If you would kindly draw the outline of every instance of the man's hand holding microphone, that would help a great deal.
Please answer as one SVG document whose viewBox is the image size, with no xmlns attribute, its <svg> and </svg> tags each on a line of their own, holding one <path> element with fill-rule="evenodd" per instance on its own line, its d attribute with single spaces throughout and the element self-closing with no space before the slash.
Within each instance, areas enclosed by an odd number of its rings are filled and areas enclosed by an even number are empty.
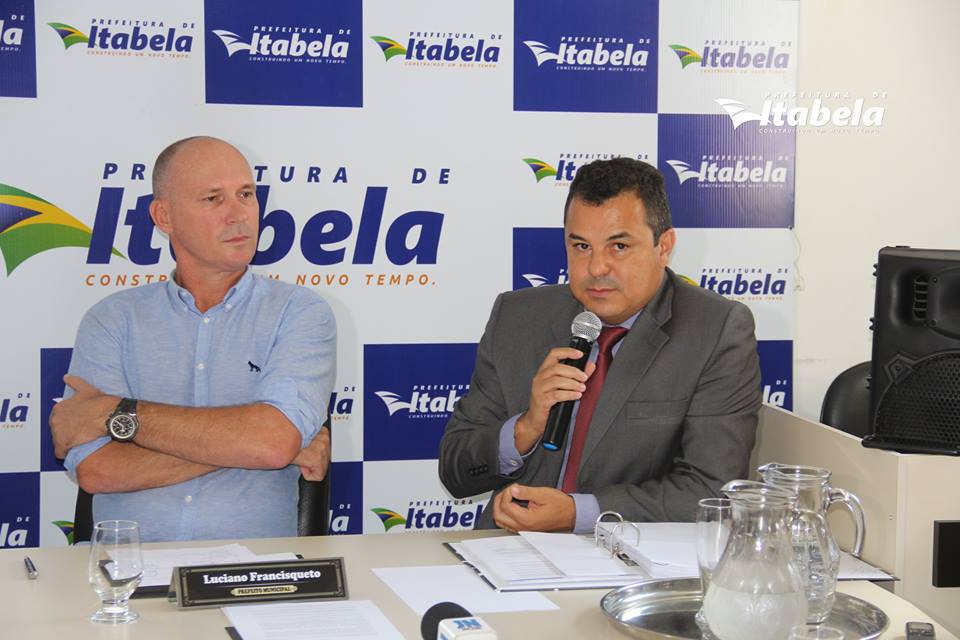
<svg viewBox="0 0 960 640">
<path fill-rule="evenodd" d="M 588 360 L 592 345 L 600 333 L 601 320 L 592 312 L 582 312 L 574 318 L 570 346 L 551 349 L 542 363 L 532 381 L 530 399 L 527 411 L 518 418 L 514 431 L 514 442 L 518 452 L 525 456 L 540 442 L 545 449 L 561 455 L 570 425 L 573 408 L 586 389 L 586 382 L 593 373 L 596 365 Z M 513 484 L 499 493 L 492 501 L 494 520 L 499 527 L 510 531 L 572 531 L 576 520 L 576 511 L 573 498 L 558 489 Z"/>
</svg>

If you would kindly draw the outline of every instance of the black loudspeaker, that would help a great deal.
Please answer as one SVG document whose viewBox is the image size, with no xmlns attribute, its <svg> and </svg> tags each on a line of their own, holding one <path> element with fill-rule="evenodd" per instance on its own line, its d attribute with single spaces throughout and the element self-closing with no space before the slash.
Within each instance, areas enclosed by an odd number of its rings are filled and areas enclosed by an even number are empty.
<svg viewBox="0 0 960 640">
<path fill-rule="evenodd" d="M 862 440 L 864 446 L 916 453 L 935 453 L 960 455 L 960 251 L 914 249 L 907 247 L 886 247 L 880 251 L 875 274 L 877 278 L 871 372 L 870 434 Z"/>
</svg>

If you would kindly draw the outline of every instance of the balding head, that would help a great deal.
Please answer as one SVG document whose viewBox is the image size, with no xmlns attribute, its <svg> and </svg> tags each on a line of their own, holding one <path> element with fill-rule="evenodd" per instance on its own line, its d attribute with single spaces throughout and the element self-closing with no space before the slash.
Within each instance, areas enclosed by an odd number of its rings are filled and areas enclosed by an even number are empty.
<svg viewBox="0 0 960 640">
<path fill-rule="evenodd" d="M 221 139 L 209 136 L 192 136 L 175 142 L 166 147 L 158 156 L 154 164 L 152 175 L 153 198 L 160 198 L 168 195 L 170 182 L 174 176 L 177 164 L 177 158 L 183 151 L 221 147 L 224 151 L 238 154 L 242 157 L 241 152 L 232 145 Z"/>
<path fill-rule="evenodd" d="M 150 214 L 156 228 L 168 236 L 176 255 L 178 282 L 183 283 L 208 278 L 215 281 L 227 274 L 232 277 L 243 273 L 256 251 L 258 238 L 258 206 L 255 186 L 250 166 L 243 154 L 227 142 L 212 137 L 193 137 L 174 143 L 161 153 L 153 170 L 154 197 L 150 205 Z"/>
</svg>

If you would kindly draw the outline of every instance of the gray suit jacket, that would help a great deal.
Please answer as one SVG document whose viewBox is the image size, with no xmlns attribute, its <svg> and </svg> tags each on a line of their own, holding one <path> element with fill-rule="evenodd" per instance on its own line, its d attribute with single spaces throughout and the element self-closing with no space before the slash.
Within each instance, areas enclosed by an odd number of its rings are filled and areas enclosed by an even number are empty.
<svg viewBox="0 0 960 640">
<path fill-rule="evenodd" d="M 747 477 L 749 454 L 753 446 L 761 397 L 759 367 L 752 314 L 746 306 L 685 282 L 668 269 L 664 283 L 625 337 L 608 372 L 584 446 L 578 476 L 579 493 L 594 493 L 602 510 L 613 510 L 634 521 L 692 521 L 699 498 L 717 496 L 720 487 L 730 479 Z M 439 474 L 444 486 L 457 498 L 500 489 L 514 482 L 535 486 L 557 487 L 563 452 L 548 452 L 538 445 L 517 473 L 503 476 L 499 471 L 499 433 L 506 419 L 527 410 L 532 378 L 550 349 L 568 344 L 572 318 L 584 309 L 565 285 L 539 287 L 501 294 L 495 303 L 482 338 L 469 393 L 458 402 L 440 445 Z M 490 507 L 476 524 L 478 528 L 494 528 Z"/>
</svg>

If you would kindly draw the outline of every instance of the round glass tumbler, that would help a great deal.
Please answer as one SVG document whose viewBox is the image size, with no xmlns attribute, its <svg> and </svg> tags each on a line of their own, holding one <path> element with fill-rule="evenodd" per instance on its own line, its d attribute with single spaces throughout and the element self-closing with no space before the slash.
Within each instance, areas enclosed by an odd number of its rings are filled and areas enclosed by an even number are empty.
<svg viewBox="0 0 960 640">
<path fill-rule="evenodd" d="M 696 516 L 695 514 L 697 555 L 702 591 L 705 596 L 709 585 L 710 579 L 726 548 L 732 528 L 732 508 L 730 498 L 706 498 L 699 501 Z M 696 614 L 696 623 L 706 632 L 706 623 L 703 606 Z"/>
</svg>

